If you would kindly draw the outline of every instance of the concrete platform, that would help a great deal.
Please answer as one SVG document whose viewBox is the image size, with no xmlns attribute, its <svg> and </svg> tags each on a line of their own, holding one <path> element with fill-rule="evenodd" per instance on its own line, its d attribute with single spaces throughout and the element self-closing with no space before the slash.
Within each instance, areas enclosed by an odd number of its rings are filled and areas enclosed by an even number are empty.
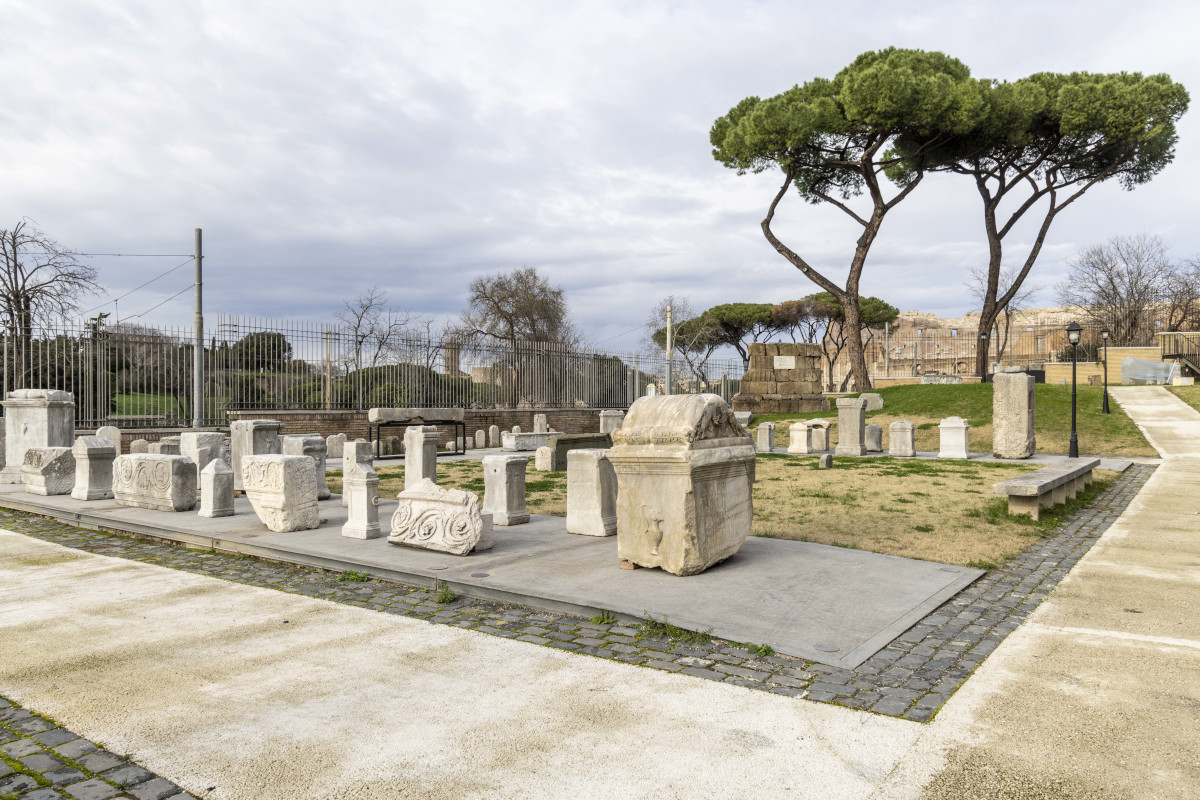
<svg viewBox="0 0 1200 800">
<path fill-rule="evenodd" d="M 412 585 L 431 585 L 442 580 L 460 594 L 588 615 L 605 610 L 632 621 L 647 613 L 689 630 L 708 630 L 721 639 L 771 645 L 777 652 L 853 669 L 984 573 L 978 570 L 808 543 L 750 537 L 736 556 L 699 576 L 679 577 L 655 569 L 619 570 L 615 537 L 598 538 L 567 534 L 563 517 L 534 516 L 528 525 L 496 528 L 494 550 L 463 557 L 391 545 L 385 539 L 355 540 L 339 535 L 347 514 L 336 497 L 320 503 L 323 526 L 310 532 L 271 533 L 258 521 L 245 498 L 237 498 L 235 516 L 205 520 L 192 512 L 171 513 L 124 507 L 110 501 L 82 502 L 67 496 L 45 497 L 26 493 L 21 486 L 0 485 L 0 506 L 49 516 L 70 524 L 123 531 L 196 546 L 341 571 L 354 570 Z M 397 502 L 383 500 L 379 513 L 386 528 Z"/>
</svg>

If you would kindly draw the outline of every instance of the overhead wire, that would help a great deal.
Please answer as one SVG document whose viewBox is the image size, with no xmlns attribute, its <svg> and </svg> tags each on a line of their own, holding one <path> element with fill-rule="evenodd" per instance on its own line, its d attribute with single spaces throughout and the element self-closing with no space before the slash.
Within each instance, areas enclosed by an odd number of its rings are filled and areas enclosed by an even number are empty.
<svg viewBox="0 0 1200 800">
<path fill-rule="evenodd" d="M 638 327 L 595 343 L 597 345 L 602 344 L 607 342 L 649 327 L 653 323 L 646 323 Z"/>
<path fill-rule="evenodd" d="M 189 284 L 182 289 L 182 290 L 158 303 L 150 308 L 138 314 L 126 317 L 119 321 L 124 321 L 129 320 L 143 316 L 147 314 L 168 302 L 178 297 L 188 291 L 194 289 L 194 284 Z"/>
<path fill-rule="evenodd" d="M 194 256 L 188 256 L 186 260 L 140 285 L 117 297 L 109 299 L 81 313 L 85 315 L 106 305 L 111 302 L 115 303 L 146 286 L 194 261 Z"/>
</svg>

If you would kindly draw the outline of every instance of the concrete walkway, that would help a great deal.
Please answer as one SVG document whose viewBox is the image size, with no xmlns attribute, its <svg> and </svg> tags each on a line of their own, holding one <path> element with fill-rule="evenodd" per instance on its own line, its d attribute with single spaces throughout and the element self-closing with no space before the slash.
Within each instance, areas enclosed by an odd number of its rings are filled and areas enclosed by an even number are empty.
<svg viewBox="0 0 1200 800">
<path fill-rule="evenodd" d="M 963 724 L 954 734 L 964 742 L 948 752 L 948 767 L 928 786 L 927 798 L 1071 797 L 1102 798 L 1200 798 L 1200 414 L 1161 387 L 1113 388 L 1109 391 L 1163 456 L 1163 463 L 1123 514 L 1022 628 L 1007 639 L 938 718 L 938 723 Z"/>
</svg>

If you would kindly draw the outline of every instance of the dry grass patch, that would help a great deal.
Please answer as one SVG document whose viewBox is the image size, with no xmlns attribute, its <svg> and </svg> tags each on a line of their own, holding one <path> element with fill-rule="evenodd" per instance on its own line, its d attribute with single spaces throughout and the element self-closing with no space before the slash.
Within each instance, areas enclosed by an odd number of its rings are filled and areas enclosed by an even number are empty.
<svg viewBox="0 0 1200 800">
<path fill-rule="evenodd" d="M 1165 387 L 1170 392 L 1177 396 L 1186 403 L 1196 409 L 1200 411 L 1200 385 L 1193 385 L 1191 386 L 1173 386 Z"/>
</svg>

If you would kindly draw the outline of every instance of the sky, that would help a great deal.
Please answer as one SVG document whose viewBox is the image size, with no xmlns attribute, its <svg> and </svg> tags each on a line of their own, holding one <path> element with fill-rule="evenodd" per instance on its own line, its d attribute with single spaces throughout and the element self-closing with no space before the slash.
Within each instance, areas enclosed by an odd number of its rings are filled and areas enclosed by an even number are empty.
<svg viewBox="0 0 1200 800">
<path fill-rule="evenodd" d="M 975 76 L 1012 80 L 1037 71 L 1164 72 L 1200 95 L 1200 60 L 1193 55 L 1200 8 L 1184 2 L 994 3 L 930 2 L 425 2 L 88 2 L 0 0 L 8 34 L 0 52 L 6 99 L 0 107 L 0 151 L 4 158 L 0 229 L 27 217 L 60 243 L 83 253 L 165 254 L 156 258 L 90 256 L 107 291 L 83 305 L 154 325 L 190 325 L 193 229 L 204 229 L 205 318 L 231 313 L 325 321 L 347 300 L 377 285 L 397 308 L 448 318 L 462 310 L 471 278 L 531 264 L 565 290 L 572 314 L 591 342 L 605 350 L 634 350 L 651 307 L 667 294 L 688 298 L 697 309 L 728 301 L 779 302 L 819 290 L 769 247 L 758 226 L 779 183 L 779 173 L 739 176 L 713 160 L 707 134 L 714 121 L 747 95 L 770 96 L 818 76 L 831 77 L 861 52 L 892 46 L 943 51 L 964 61 Z M 887 218 L 864 271 L 862 291 L 901 308 L 958 317 L 976 306 L 964 278 L 987 259 L 978 196 L 969 181 L 930 177 Z M 1032 278 L 1040 304 L 1051 305 L 1070 256 L 1115 234 L 1156 233 L 1182 258 L 1200 253 L 1192 184 L 1200 167 L 1200 111 L 1192 110 L 1180 124 L 1176 161 L 1151 182 L 1129 193 L 1112 184 L 1096 187 L 1057 220 Z M 806 204 L 793 194 L 782 202 L 773 227 L 782 240 L 840 283 L 858 233 L 837 210 Z M 177 270 L 133 292 L 136 286 L 177 265 Z"/>
</svg>

